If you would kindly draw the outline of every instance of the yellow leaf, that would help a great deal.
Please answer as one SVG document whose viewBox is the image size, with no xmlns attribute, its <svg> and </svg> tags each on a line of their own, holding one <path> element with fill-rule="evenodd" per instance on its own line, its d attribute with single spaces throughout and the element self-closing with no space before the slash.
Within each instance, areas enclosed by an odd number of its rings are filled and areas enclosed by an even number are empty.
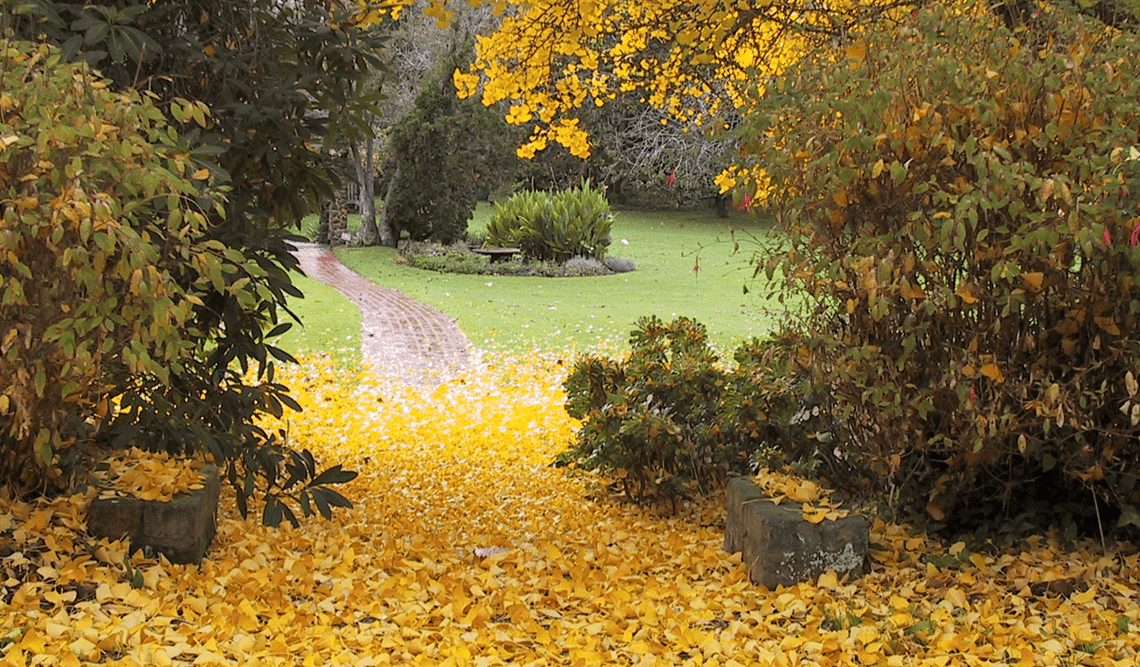
<svg viewBox="0 0 1140 667">
<path fill-rule="evenodd" d="M 867 53 L 867 46 L 866 42 L 862 40 L 858 40 L 847 47 L 846 54 L 849 65 L 854 69 L 865 60 Z"/>
<path fill-rule="evenodd" d="M 1039 290 L 1042 285 L 1044 277 L 1044 273 L 1040 272 L 1027 272 L 1020 275 L 1027 285 L 1035 291 Z"/>
<path fill-rule="evenodd" d="M 833 194 L 833 199 L 839 207 L 846 207 L 849 202 L 848 195 L 846 189 L 841 190 Z"/>
<path fill-rule="evenodd" d="M 210 173 L 207 168 L 202 168 L 195 171 L 192 175 L 192 179 L 197 180 L 205 180 L 209 177 Z"/>
<path fill-rule="evenodd" d="M 832 570 L 828 570 L 828 571 L 820 575 L 817 581 L 817 587 L 825 589 L 832 589 L 837 587 L 839 582 L 836 572 Z"/>
<path fill-rule="evenodd" d="M 990 363 L 982 366 L 980 370 L 979 369 L 980 374 L 988 378 L 993 381 L 1000 383 L 1004 383 L 1004 377 L 1001 371 L 997 365 L 992 363 Z"/>
<path fill-rule="evenodd" d="M 811 524 L 818 524 L 823 522 L 827 517 L 828 513 L 828 509 L 814 509 L 805 512 L 804 519 Z"/>
<path fill-rule="evenodd" d="M 970 288 L 964 284 L 961 284 L 958 288 L 955 294 L 961 298 L 966 304 L 972 304 L 977 303 L 978 299 L 973 294 Z"/>
</svg>

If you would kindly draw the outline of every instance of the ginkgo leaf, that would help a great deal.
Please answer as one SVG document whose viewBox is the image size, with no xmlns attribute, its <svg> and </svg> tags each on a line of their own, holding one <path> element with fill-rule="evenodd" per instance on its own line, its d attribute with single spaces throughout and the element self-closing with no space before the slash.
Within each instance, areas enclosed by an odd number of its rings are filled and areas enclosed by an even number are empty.
<svg viewBox="0 0 1140 667">
<path fill-rule="evenodd" d="M 999 383 L 1004 383 L 1004 376 L 998 366 L 992 363 L 986 363 L 978 371 L 982 376 Z"/>
</svg>

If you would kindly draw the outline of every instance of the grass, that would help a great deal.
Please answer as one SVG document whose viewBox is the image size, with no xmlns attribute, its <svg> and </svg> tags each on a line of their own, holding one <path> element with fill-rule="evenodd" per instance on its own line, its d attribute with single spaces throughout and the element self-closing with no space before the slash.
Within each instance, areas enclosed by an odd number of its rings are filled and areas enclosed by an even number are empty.
<svg viewBox="0 0 1140 667">
<path fill-rule="evenodd" d="M 761 238 L 767 231 L 770 223 L 742 215 L 723 220 L 709 213 L 672 213 L 618 212 L 613 228 L 614 243 L 609 254 L 634 260 L 639 268 L 631 273 L 596 277 L 556 278 L 443 274 L 398 264 L 396 250 L 385 248 L 343 248 L 336 251 L 343 264 L 381 285 L 397 289 L 455 318 L 476 347 L 522 352 L 533 349 L 610 349 L 623 345 L 637 318 L 654 314 L 664 320 L 687 315 L 707 325 L 713 343 L 725 349 L 750 336 L 763 335 L 774 329 L 781 312 L 759 297 L 760 286 L 753 283 L 750 255 L 765 248 Z M 481 204 L 470 226 L 475 232 L 485 226 L 491 207 Z M 741 242 L 737 250 L 733 237 Z"/>
<path fill-rule="evenodd" d="M 294 354 L 328 352 L 341 356 L 360 355 L 361 314 L 358 307 L 334 288 L 307 277 L 295 276 L 294 283 L 305 295 L 305 299 L 293 299 L 288 304 L 301 320 L 301 324 L 294 322 L 293 328 L 278 339 L 277 345 Z"/>
</svg>

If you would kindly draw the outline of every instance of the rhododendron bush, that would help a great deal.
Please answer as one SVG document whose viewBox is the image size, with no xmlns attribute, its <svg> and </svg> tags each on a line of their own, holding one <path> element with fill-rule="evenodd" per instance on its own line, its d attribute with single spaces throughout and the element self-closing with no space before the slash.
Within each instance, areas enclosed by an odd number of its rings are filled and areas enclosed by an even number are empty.
<svg viewBox="0 0 1140 667">
<path fill-rule="evenodd" d="M 740 557 L 723 552 L 722 497 L 688 503 L 674 516 L 612 500 L 589 474 L 573 478 L 549 464 L 570 442 L 578 425 L 563 411 L 565 367 L 538 355 L 526 363 L 486 359 L 464 377 L 430 388 L 409 387 L 351 371 L 333 358 L 312 358 L 280 372 L 307 409 L 286 419 L 292 443 L 362 471 L 344 490 L 356 507 L 324 520 L 273 529 L 235 513 L 232 496 L 223 499 L 216 540 L 199 568 L 128 554 L 125 543 L 94 540 L 84 533 L 83 505 L 96 494 L 26 502 L 0 499 L 0 660 L 3 664 L 206 665 L 691 665 L 976 664 L 1133 664 L 1140 641 L 1135 602 L 1140 591 L 1140 558 L 1092 551 L 1064 552 L 1048 539 L 1032 539 L 1025 553 L 979 554 L 958 543 L 948 550 L 907 527 L 874 521 L 870 573 L 852 582 L 826 573 L 819 580 L 773 591 L 752 586 Z M 820 521 L 832 513 L 823 488 L 766 472 L 764 486 Z"/>
</svg>

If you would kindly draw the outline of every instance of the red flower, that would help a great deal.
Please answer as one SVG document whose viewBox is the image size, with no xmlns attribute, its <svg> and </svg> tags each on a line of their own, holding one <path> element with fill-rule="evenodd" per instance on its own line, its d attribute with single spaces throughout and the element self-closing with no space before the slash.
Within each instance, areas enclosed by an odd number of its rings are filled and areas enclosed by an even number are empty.
<svg viewBox="0 0 1140 667">
<path fill-rule="evenodd" d="M 1131 246 L 1137 246 L 1140 242 L 1140 221 L 1138 221 L 1131 232 L 1130 241 Z"/>
<path fill-rule="evenodd" d="M 741 202 L 738 207 L 740 210 L 751 211 L 752 205 L 752 196 L 749 194 L 745 194 Z"/>
<path fill-rule="evenodd" d="M 671 186 L 673 185 L 676 179 L 676 177 L 675 172 L 671 172 L 667 178 L 667 183 L 670 187 Z"/>
<path fill-rule="evenodd" d="M 970 400 L 976 400 L 977 396 L 974 386 L 971 386 L 968 395 Z"/>
<path fill-rule="evenodd" d="M 1103 242 L 1107 245 L 1111 245 L 1112 241 L 1111 236 L 1107 228 L 1103 232 L 1102 238 Z"/>
</svg>

